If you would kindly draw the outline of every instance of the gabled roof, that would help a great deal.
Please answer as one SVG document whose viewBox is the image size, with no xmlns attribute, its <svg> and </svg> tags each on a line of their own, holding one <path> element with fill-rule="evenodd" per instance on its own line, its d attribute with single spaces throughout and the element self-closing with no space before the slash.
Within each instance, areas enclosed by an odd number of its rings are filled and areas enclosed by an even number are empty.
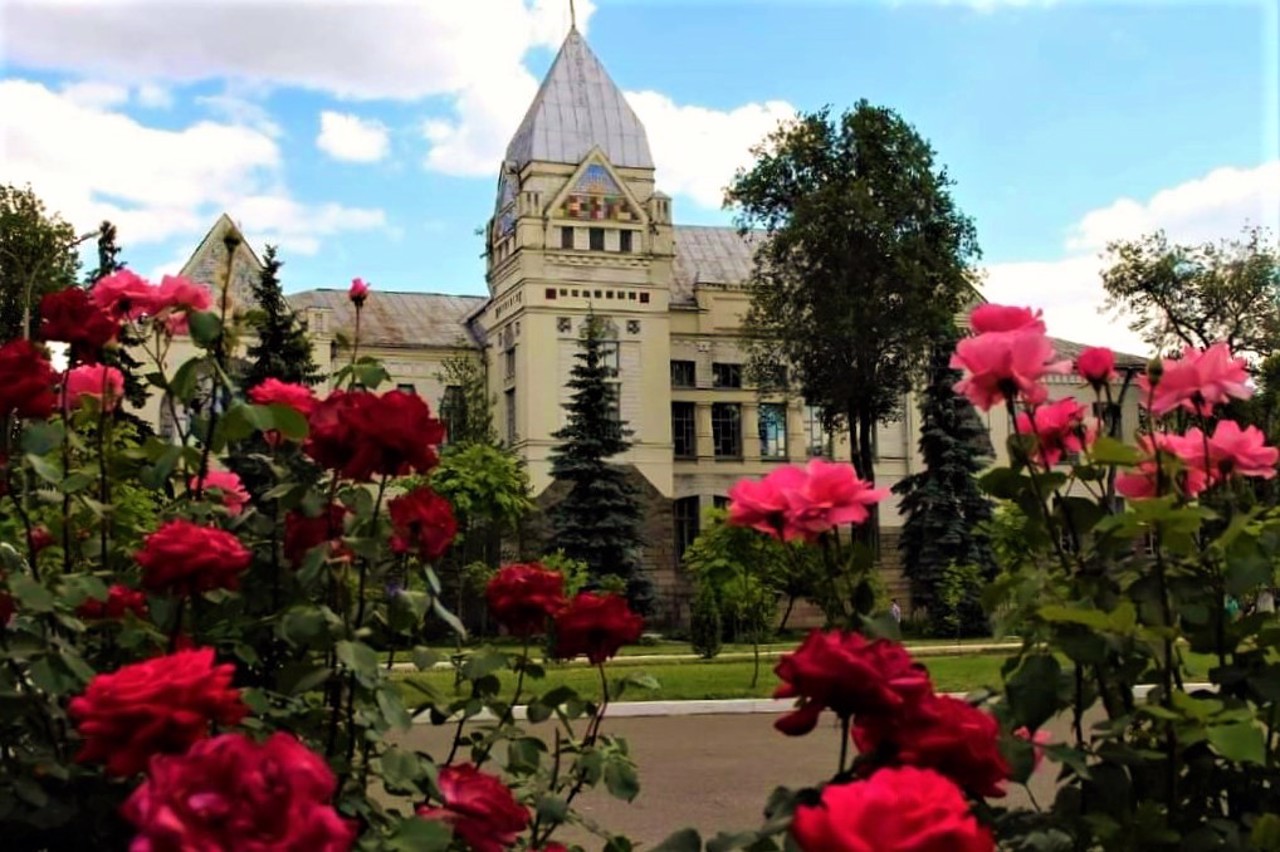
<svg viewBox="0 0 1280 852">
<path fill-rule="evenodd" d="M 227 213 L 223 211 L 180 270 L 179 274 L 185 277 L 191 277 L 198 259 L 212 248 L 215 240 L 221 240 L 229 233 L 233 234 L 239 238 L 243 247 L 247 249 L 257 270 L 261 270 L 263 266 L 260 259 L 243 233 Z"/>
<path fill-rule="evenodd" d="M 507 149 L 506 158 L 518 170 L 531 161 L 578 164 L 594 146 L 599 146 L 614 166 L 652 169 L 654 165 L 643 126 L 599 60 L 576 29 L 572 27 Z"/>
<path fill-rule="evenodd" d="M 396 292 L 372 289 L 362 309 L 361 326 L 361 341 L 363 345 L 399 348 L 433 347 L 446 348 L 475 348 L 477 344 L 468 333 L 467 316 L 487 301 L 486 297 L 413 292 Z M 332 329 L 349 337 L 354 334 L 355 312 L 346 290 L 325 288 L 298 292 L 286 297 L 291 307 L 299 312 L 307 308 L 323 308 L 332 311 Z"/>
</svg>

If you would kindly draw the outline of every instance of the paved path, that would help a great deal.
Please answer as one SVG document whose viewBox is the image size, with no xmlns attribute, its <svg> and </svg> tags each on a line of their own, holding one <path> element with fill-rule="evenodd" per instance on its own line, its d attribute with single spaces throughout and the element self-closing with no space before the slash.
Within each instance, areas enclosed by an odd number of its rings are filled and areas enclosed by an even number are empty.
<svg viewBox="0 0 1280 852">
<path fill-rule="evenodd" d="M 833 724 L 823 724 L 808 736 L 789 739 L 773 729 L 774 713 L 617 718 L 605 723 L 605 732 L 625 737 L 639 767 L 642 792 L 630 805 L 613 799 L 602 790 L 579 798 L 580 811 L 611 830 L 651 846 L 681 827 L 694 826 L 708 838 L 718 831 L 754 828 L 760 824 L 763 805 L 775 785 L 802 786 L 817 782 L 833 773 L 839 752 L 839 729 Z M 442 760 L 446 755 L 451 731 L 420 724 L 401 740 Z M 1057 765 L 1047 762 L 1031 783 L 1033 792 L 1041 802 L 1051 801 Z M 587 850 L 600 850 L 604 844 L 578 829 L 556 839 L 581 843 Z M 1056 742 L 1068 736 L 1066 721 L 1050 726 Z M 1026 793 L 1011 784 L 1010 803 L 1026 803 Z M 532 732 L 550 736 L 550 723 L 532 726 Z"/>
</svg>

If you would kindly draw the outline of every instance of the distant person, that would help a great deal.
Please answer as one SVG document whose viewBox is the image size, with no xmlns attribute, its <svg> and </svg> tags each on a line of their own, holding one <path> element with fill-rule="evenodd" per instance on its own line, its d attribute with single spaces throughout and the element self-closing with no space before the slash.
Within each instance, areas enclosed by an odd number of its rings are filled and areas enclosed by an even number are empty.
<svg viewBox="0 0 1280 852">
<path fill-rule="evenodd" d="M 1272 588 L 1265 588 L 1257 596 L 1256 609 L 1258 613 L 1275 614 L 1275 598 Z"/>
<path fill-rule="evenodd" d="M 896 599 L 892 599 L 891 602 L 890 613 L 895 622 L 900 625 L 902 618 L 902 612 L 899 604 Z"/>
</svg>

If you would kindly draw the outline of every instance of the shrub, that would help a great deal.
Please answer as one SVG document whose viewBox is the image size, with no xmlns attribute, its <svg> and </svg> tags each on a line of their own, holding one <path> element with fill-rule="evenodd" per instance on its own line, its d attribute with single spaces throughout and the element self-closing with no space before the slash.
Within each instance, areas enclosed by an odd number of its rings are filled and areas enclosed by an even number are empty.
<svg viewBox="0 0 1280 852">
<path fill-rule="evenodd" d="M 690 643 L 695 654 L 705 659 L 712 659 L 720 653 L 723 643 L 723 628 L 720 609 L 714 592 L 708 585 L 699 586 L 695 596 L 690 616 Z"/>
</svg>

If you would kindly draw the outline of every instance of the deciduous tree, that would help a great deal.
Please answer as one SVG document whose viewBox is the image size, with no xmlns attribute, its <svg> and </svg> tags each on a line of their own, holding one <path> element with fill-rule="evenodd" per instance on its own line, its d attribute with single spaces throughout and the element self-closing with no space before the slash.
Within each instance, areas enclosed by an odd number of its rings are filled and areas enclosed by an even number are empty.
<svg viewBox="0 0 1280 852">
<path fill-rule="evenodd" d="M 1131 315 L 1130 328 L 1157 350 L 1168 353 L 1189 344 L 1201 348 L 1225 340 L 1233 352 L 1264 359 L 1280 346 L 1280 248 L 1267 230 L 1250 226 L 1236 239 L 1192 245 L 1171 243 L 1162 230 L 1135 240 L 1112 242 L 1107 248 L 1108 269 L 1102 274 L 1110 309 Z"/>
<path fill-rule="evenodd" d="M 827 107 L 783 125 L 755 149 L 755 165 L 737 174 L 727 193 L 726 204 L 736 207 L 742 232 L 758 229 L 745 332 L 752 341 L 751 372 L 759 384 L 784 366 L 810 403 L 822 406 L 829 428 L 848 428 L 854 465 L 863 479 L 874 479 L 874 427 L 900 415 L 905 394 L 927 361 L 931 342 L 973 289 L 971 263 L 979 254 L 973 223 L 959 210 L 949 191 L 953 181 L 934 161 L 934 151 L 916 130 L 892 110 L 862 101 L 836 118 Z"/>
<path fill-rule="evenodd" d="M 34 331 L 40 299 L 44 294 L 75 286 L 79 264 L 75 249 L 78 240 L 74 228 L 56 213 L 50 213 L 31 187 L 19 188 L 13 185 L 2 185 L 0 189 L 0 342 L 27 336 Z"/>
</svg>

